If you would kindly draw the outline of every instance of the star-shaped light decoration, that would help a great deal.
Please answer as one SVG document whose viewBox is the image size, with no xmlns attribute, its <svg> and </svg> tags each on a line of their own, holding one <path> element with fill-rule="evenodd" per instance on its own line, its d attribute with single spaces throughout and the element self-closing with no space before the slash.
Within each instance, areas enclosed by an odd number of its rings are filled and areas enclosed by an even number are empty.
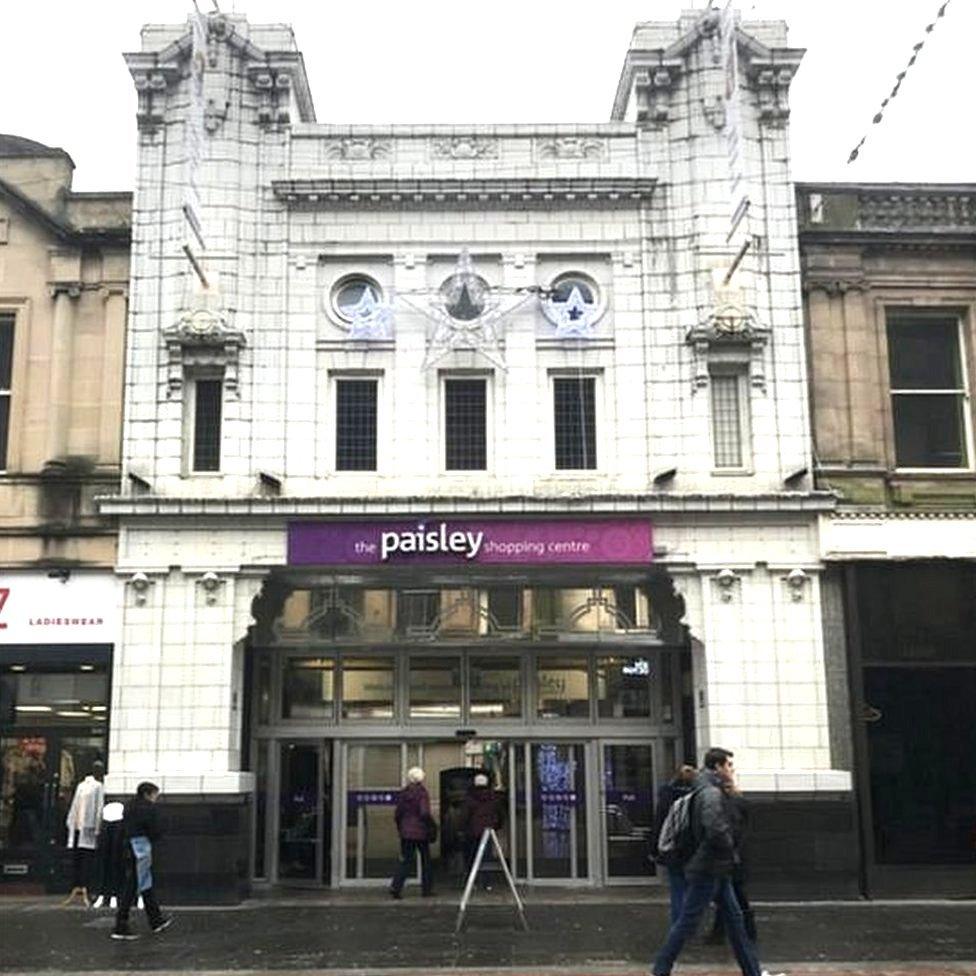
<svg viewBox="0 0 976 976">
<path fill-rule="evenodd" d="M 342 307 L 341 311 L 349 320 L 349 335 L 351 339 L 371 341 L 384 340 L 392 338 L 393 316 L 392 310 L 388 304 L 380 302 L 373 288 L 367 285 L 363 289 L 361 296 L 355 304 Z"/>
<path fill-rule="evenodd" d="M 474 269 L 470 255 L 466 249 L 459 256 L 455 270 L 435 293 L 419 293 L 416 300 L 401 292 L 398 297 L 427 318 L 433 326 L 429 332 L 423 367 L 429 368 L 454 351 L 474 351 L 504 371 L 506 365 L 501 344 L 504 319 L 533 297 L 530 292 L 492 288 Z"/>
<path fill-rule="evenodd" d="M 555 325 L 557 338 L 589 338 L 593 336 L 597 307 L 595 302 L 586 300 L 579 286 L 573 285 L 565 301 L 558 301 L 556 292 L 549 298 L 549 309 L 551 318 Z"/>
</svg>

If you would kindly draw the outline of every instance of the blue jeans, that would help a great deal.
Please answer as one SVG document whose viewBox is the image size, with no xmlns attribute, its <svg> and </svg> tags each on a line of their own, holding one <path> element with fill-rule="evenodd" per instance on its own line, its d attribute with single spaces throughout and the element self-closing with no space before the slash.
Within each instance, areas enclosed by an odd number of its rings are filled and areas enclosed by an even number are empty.
<svg viewBox="0 0 976 976">
<path fill-rule="evenodd" d="M 670 925 L 675 925 L 681 914 L 686 888 L 686 882 L 684 872 L 680 867 L 668 866 L 667 870 L 670 898 Z"/>
<path fill-rule="evenodd" d="M 715 899 L 717 907 L 723 918 L 733 951 L 743 976 L 761 976 L 761 968 L 755 947 L 746 934 L 743 917 L 729 878 L 694 877 L 686 878 L 686 888 L 680 916 L 672 925 L 665 942 L 654 961 L 652 968 L 653 976 L 670 976 L 672 968 L 686 941 L 694 935 L 701 919 L 711 901 Z"/>
</svg>

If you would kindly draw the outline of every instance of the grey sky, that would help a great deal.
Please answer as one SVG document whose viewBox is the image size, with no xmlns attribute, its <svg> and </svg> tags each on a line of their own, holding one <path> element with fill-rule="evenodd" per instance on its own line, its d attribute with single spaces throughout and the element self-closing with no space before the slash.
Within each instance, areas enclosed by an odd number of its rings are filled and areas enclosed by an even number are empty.
<svg viewBox="0 0 976 976">
<path fill-rule="evenodd" d="M 455 0 L 358 0 L 342 3 L 295 0 L 220 0 L 222 9 L 245 12 L 251 21 L 291 23 L 305 58 L 319 122 L 581 122 L 607 120 L 620 69 L 635 22 L 674 19 L 680 10 L 705 4 L 669 0 L 493 0 L 474 4 Z M 952 0 L 879 127 L 870 121 L 942 0 L 743 0 L 738 4 L 748 18 L 783 18 L 790 24 L 790 45 L 808 48 L 792 94 L 793 170 L 798 180 L 915 181 L 976 181 L 976 131 L 972 124 L 972 81 L 966 69 L 976 31 L 975 0 Z M 120 52 L 139 49 L 139 28 L 146 22 L 183 22 L 190 0 L 10 0 L 0 16 L 5 51 L 0 63 L 0 129 L 64 147 L 76 161 L 75 190 L 132 188 L 135 153 L 135 95 Z M 848 167 L 847 155 L 867 127 L 872 131 L 859 160 Z"/>
</svg>

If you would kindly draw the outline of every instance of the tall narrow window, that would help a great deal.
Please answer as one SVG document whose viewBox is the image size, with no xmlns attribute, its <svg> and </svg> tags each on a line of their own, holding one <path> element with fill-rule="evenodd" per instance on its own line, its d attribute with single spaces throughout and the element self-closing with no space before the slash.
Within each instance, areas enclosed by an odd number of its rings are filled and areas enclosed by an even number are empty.
<svg viewBox="0 0 976 976">
<path fill-rule="evenodd" d="M 193 448 L 192 453 L 192 470 L 196 472 L 220 471 L 221 456 L 222 398 L 222 379 L 216 378 L 196 379 L 194 386 Z"/>
<path fill-rule="evenodd" d="M 960 351 L 959 323 L 956 317 L 918 315 L 909 317 L 892 316 L 887 323 L 889 370 L 896 462 L 899 467 L 935 468 L 967 467 L 966 428 L 965 418 L 966 394 Z"/>
<path fill-rule="evenodd" d="M 738 373 L 713 373 L 710 378 L 713 459 L 715 468 L 740 469 L 746 467 L 746 454 L 745 450 L 746 426 L 744 413 L 743 376 Z"/>
<path fill-rule="evenodd" d="M 14 335 L 14 316 L 10 314 L 0 314 L 0 470 L 6 470 L 9 433 Z"/>
<path fill-rule="evenodd" d="M 558 377 L 553 379 L 554 407 L 555 465 L 558 470 L 575 470 L 595 469 L 597 465 L 595 406 L 595 377 Z"/>
<path fill-rule="evenodd" d="M 487 466 L 487 446 L 486 381 L 482 379 L 447 379 L 444 384 L 445 406 L 445 466 L 447 470 L 484 470 Z"/>
<path fill-rule="evenodd" d="M 377 466 L 377 381 L 373 379 L 351 380 L 337 380 L 336 389 L 336 469 L 340 471 L 375 471 Z"/>
</svg>

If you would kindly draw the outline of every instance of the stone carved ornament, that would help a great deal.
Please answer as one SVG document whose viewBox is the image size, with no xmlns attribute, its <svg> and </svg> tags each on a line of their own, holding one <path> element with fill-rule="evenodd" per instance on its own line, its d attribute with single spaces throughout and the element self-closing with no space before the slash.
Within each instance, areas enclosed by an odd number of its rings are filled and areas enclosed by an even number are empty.
<svg viewBox="0 0 976 976">
<path fill-rule="evenodd" d="M 539 158 L 583 159 L 601 159 L 607 157 L 607 143 L 606 139 L 566 136 L 536 140 L 536 150 Z"/>
<path fill-rule="evenodd" d="M 465 159 L 498 158 L 500 152 L 498 139 L 475 136 L 457 136 L 448 138 L 435 138 L 431 140 L 431 156 L 436 159 L 450 159 L 461 160 Z"/>
<path fill-rule="evenodd" d="M 323 158 L 328 159 L 353 160 L 366 160 L 389 159 L 393 152 L 393 144 L 391 139 L 367 137 L 348 137 L 326 140 L 323 149 Z"/>
</svg>

